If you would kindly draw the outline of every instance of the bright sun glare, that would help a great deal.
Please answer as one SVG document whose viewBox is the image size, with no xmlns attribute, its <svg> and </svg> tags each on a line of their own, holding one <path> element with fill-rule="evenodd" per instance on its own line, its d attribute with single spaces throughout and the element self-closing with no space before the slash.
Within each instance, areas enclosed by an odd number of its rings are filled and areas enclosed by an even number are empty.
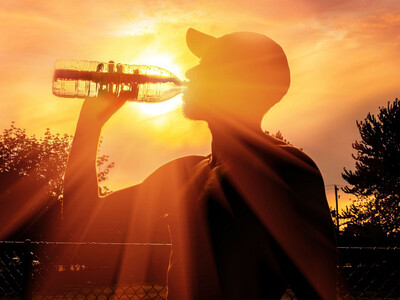
<svg viewBox="0 0 400 300">
<path fill-rule="evenodd" d="M 139 64 L 157 66 L 165 69 L 171 72 L 175 75 L 179 77 L 181 76 L 181 68 L 175 63 L 170 55 L 164 54 L 163 55 L 147 52 L 144 56 L 140 56 L 135 62 L 135 64 Z M 138 103 L 140 111 L 145 115 L 150 116 L 156 116 L 166 114 L 182 105 L 182 97 L 183 96 L 179 95 L 167 101 L 156 103 Z"/>
<path fill-rule="evenodd" d="M 166 101 L 158 103 L 139 103 L 139 108 L 141 112 L 145 115 L 150 116 L 156 116 L 166 114 L 176 109 L 181 106 L 182 102 L 182 97 L 183 96 L 179 95 L 167 101 Z"/>
</svg>

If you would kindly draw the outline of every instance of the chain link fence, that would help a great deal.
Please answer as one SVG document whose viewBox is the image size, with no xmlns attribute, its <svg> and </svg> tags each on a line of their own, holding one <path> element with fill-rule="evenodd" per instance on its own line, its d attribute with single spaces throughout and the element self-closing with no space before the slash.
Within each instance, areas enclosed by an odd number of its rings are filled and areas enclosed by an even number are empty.
<svg viewBox="0 0 400 300">
<path fill-rule="evenodd" d="M 167 271 L 171 244 L 130 243 L 81 243 L 59 242 L 27 242 L 14 242 L 0 241 L 0 299 L 165 299 L 167 291 L 165 275 Z M 392 247 L 339 247 L 337 294 L 337 299 L 400 299 L 400 248 Z M 282 299 L 296 299 L 292 291 L 288 289 Z"/>
<path fill-rule="evenodd" d="M 0 299 L 165 299 L 167 291 L 165 279 L 170 252 L 171 244 L 121 243 L 82 243 L 60 242 L 13 242 L 1 241 L 0 246 Z M 147 272 L 143 276 L 145 268 Z"/>
<path fill-rule="evenodd" d="M 337 287 L 338 295 L 344 299 L 400 299 L 400 247 L 338 247 L 339 260 L 338 273 L 338 282 Z"/>
</svg>

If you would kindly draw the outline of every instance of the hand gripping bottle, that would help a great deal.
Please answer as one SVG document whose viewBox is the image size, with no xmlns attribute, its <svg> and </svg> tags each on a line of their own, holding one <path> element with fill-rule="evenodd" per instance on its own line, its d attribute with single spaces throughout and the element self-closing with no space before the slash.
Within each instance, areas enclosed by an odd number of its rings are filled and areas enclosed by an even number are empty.
<svg viewBox="0 0 400 300">
<path fill-rule="evenodd" d="M 175 96 L 184 91 L 184 84 L 172 73 L 162 68 L 153 66 L 140 65 L 116 64 L 111 60 L 107 63 L 91 61 L 77 60 L 57 60 L 55 66 L 52 87 L 53 94 L 60 97 L 77 98 L 84 98 L 97 97 L 104 93 L 112 94 L 118 97 L 122 97 L 128 101 L 149 102 L 159 102 L 167 100 Z"/>
</svg>

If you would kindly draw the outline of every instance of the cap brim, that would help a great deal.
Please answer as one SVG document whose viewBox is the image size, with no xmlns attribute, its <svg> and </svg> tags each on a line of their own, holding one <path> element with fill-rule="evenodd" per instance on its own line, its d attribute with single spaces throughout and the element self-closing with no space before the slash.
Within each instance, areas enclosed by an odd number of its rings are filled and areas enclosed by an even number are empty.
<svg viewBox="0 0 400 300">
<path fill-rule="evenodd" d="M 201 32 L 192 28 L 188 28 L 186 36 L 186 40 L 188 47 L 193 54 L 200 58 L 201 58 L 206 51 L 214 44 L 217 39 L 217 38 L 207 34 Z"/>
</svg>

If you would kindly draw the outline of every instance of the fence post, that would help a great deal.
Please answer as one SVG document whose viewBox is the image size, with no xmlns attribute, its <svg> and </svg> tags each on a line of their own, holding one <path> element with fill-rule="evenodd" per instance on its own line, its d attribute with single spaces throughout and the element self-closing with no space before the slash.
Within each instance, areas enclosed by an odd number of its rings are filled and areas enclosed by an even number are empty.
<svg viewBox="0 0 400 300">
<path fill-rule="evenodd" d="M 27 238 L 24 243 L 24 249 L 22 257 L 22 299 L 25 300 L 30 300 L 33 298 L 32 292 L 32 288 L 33 266 L 33 254 L 31 245 L 31 241 Z"/>
</svg>

